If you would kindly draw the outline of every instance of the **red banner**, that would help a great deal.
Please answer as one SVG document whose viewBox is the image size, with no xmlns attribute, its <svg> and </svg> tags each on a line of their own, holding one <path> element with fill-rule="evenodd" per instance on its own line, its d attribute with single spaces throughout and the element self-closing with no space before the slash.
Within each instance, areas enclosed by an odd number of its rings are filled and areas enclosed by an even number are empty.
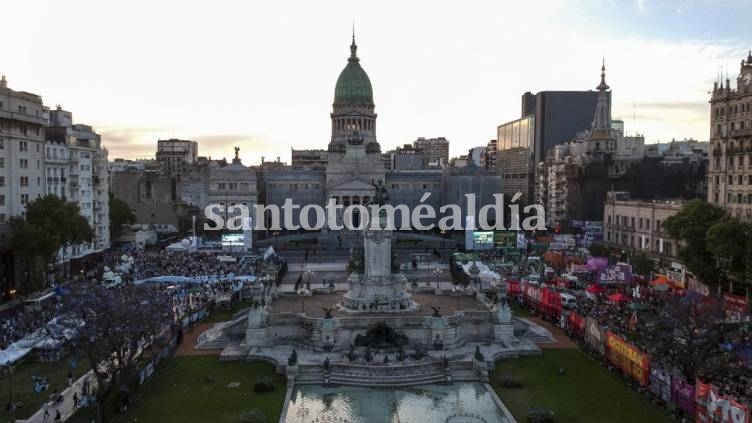
<svg viewBox="0 0 752 423">
<path fill-rule="evenodd" d="M 718 388 L 711 384 L 705 384 L 698 380 L 695 389 L 695 421 L 703 423 L 749 423 L 749 407 L 736 402 L 719 394 Z"/>
<path fill-rule="evenodd" d="M 507 283 L 507 294 L 510 296 L 518 296 L 522 294 L 520 283 L 519 281 L 515 280 L 508 280 Z"/>
<path fill-rule="evenodd" d="M 579 315 L 573 312 L 570 312 L 567 317 L 567 326 L 569 330 L 578 336 L 583 337 L 585 333 L 585 327 L 586 321 L 585 317 Z"/>
<path fill-rule="evenodd" d="M 642 385 L 647 385 L 649 380 L 649 371 L 650 369 L 648 356 L 635 347 L 631 345 L 617 335 L 610 331 L 606 332 L 606 356 L 608 360 L 637 381 Z"/>
<path fill-rule="evenodd" d="M 526 284 L 524 289 L 525 293 L 525 300 L 527 304 L 533 307 L 537 307 L 541 300 L 541 289 L 537 287 L 533 286 L 529 284 Z"/>
<path fill-rule="evenodd" d="M 547 315 L 554 317 L 558 319 L 561 311 L 561 297 L 559 293 L 555 291 L 544 288 L 541 290 L 540 301 L 538 304 L 539 311 Z"/>
</svg>

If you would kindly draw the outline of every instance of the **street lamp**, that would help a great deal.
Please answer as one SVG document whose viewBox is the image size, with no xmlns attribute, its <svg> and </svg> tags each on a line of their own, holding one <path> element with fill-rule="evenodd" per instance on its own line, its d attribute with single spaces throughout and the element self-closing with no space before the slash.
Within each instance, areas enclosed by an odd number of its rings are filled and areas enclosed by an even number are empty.
<svg viewBox="0 0 752 423">
<path fill-rule="evenodd" d="M 441 270 L 437 265 L 433 270 L 434 279 L 436 280 L 436 291 L 439 291 L 440 278 Z"/>
</svg>

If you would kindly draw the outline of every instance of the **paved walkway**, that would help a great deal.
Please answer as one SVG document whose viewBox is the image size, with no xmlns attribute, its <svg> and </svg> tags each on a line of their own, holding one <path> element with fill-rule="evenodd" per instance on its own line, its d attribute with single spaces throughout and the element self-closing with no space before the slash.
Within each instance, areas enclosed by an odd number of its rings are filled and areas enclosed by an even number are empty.
<svg viewBox="0 0 752 423">
<path fill-rule="evenodd" d="M 56 410 L 60 410 L 63 422 L 70 418 L 74 411 L 73 406 L 73 395 L 77 392 L 81 397 L 81 389 L 85 378 L 90 377 L 92 384 L 96 384 L 96 379 L 91 371 L 90 371 L 76 381 L 75 381 L 71 387 L 65 389 L 62 393 L 64 401 L 55 405 L 50 405 L 49 410 L 49 417 L 44 420 L 44 407 L 40 408 L 37 412 L 28 419 L 24 420 L 17 420 L 17 423 L 36 423 L 53 422 Z"/>
<path fill-rule="evenodd" d="M 216 323 L 205 322 L 194 326 L 191 332 L 184 330 L 183 335 L 183 341 L 178 347 L 175 352 L 175 356 L 202 355 L 219 355 L 222 350 L 198 350 L 194 349 L 197 342 L 197 338 L 205 331 L 211 328 Z"/>
<path fill-rule="evenodd" d="M 552 324 L 537 317 L 526 317 L 526 319 L 547 329 L 554 337 L 556 341 L 555 343 L 547 343 L 535 344 L 542 349 L 569 349 L 578 348 L 577 344 L 568 337 L 562 329 L 557 326 L 553 326 Z"/>
</svg>

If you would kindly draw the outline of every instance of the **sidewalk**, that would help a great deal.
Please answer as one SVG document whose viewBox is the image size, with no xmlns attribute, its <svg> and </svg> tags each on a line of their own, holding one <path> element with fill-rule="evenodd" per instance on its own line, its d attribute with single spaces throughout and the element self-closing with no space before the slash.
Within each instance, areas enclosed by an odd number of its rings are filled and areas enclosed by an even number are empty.
<svg viewBox="0 0 752 423">
<path fill-rule="evenodd" d="M 87 377 L 91 378 L 92 384 L 96 383 L 92 371 L 89 371 L 73 383 L 71 387 L 65 389 L 62 393 L 64 401 L 55 405 L 50 405 L 49 410 L 49 417 L 46 419 L 43 418 L 44 414 L 44 407 L 40 408 L 37 412 L 28 419 L 24 420 L 19 419 L 16 423 L 38 423 L 53 422 L 54 420 L 56 410 L 60 410 L 62 417 L 62 421 L 66 421 L 73 413 L 73 396 L 76 391 L 81 398 L 81 389 L 84 381 Z"/>
</svg>

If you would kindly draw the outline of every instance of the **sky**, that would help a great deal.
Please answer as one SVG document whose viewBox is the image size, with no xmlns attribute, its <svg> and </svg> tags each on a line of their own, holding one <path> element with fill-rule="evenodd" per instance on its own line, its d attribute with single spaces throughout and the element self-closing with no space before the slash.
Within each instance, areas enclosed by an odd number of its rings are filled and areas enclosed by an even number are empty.
<svg viewBox="0 0 752 423">
<path fill-rule="evenodd" d="M 650 143 L 686 138 L 709 139 L 709 92 L 721 69 L 734 81 L 752 43 L 752 0 L 671 0 L 421 1 L 208 1 L 162 0 L 117 2 L 4 0 L 0 6 L 3 40 L 0 56 L 0 74 L 6 75 L 10 88 L 40 94 L 48 107 L 59 105 L 73 113 L 75 122 L 95 126 L 112 158 L 153 158 L 158 138 L 197 139 L 200 155 L 230 158 L 236 145 L 245 164 L 254 166 L 262 159 L 289 161 L 291 148 L 326 148 L 330 135 L 330 114 L 335 82 L 348 57 L 354 21 L 360 61 L 372 81 L 377 114 L 377 137 L 384 151 L 420 138 L 443 136 L 450 140 L 450 155 L 457 156 L 496 137 L 496 126 L 520 117 L 520 98 L 525 91 L 595 89 L 599 81 L 600 67 L 604 57 L 613 99 L 613 118 L 623 118 L 627 134 L 642 133 Z"/>
</svg>

